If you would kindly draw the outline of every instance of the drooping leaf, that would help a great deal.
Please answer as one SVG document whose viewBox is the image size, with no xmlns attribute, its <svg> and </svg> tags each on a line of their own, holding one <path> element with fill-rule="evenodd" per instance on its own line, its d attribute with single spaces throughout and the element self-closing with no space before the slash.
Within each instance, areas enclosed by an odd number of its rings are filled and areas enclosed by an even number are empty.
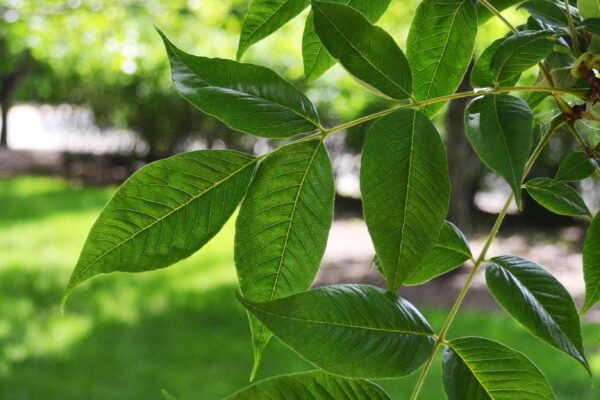
<svg viewBox="0 0 600 400">
<path fill-rule="evenodd" d="M 411 276 L 435 244 L 447 213 L 449 198 L 449 183 L 446 154 L 440 137 L 432 123 L 420 111 L 406 110 L 399 110 L 377 121 L 368 132 L 363 149 L 360 179 L 365 219 L 390 290 L 395 291 Z"/>
<path fill-rule="evenodd" d="M 581 312 L 585 313 L 600 300 L 600 211 L 594 218 L 588 230 L 584 244 L 583 255 L 583 268 L 586 291 L 585 300 Z"/>
<path fill-rule="evenodd" d="M 377 93 L 391 98 L 400 100 L 410 98 L 412 91 L 412 77 L 410 67 L 404 54 L 389 34 L 382 29 L 374 25 L 364 16 L 353 8 L 342 4 L 317 1 L 312 1 L 315 30 L 328 52 L 344 66 L 354 77 Z"/>
<path fill-rule="evenodd" d="M 529 13 L 537 20 L 552 27 L 568 28 L 568 21 L 566 16 L 564 7 L 551 1 L 545 0 L 528 0 L 520 5 L 519 8 L 525 9 Z M 571 7 L 571 12 L 574 22 L 578 22 L 579 16 L 574 7 Z"/>
<path fill-rule="evenodd" d="M 237 54 L 238 61 L 250 46 L 265 38 L 277 30 L 297 15 L 309 5 L 310 0 L 252 0 L 245 19 L 240 36 Z"/>
<path fill-rule="evenodd" d="M 424 283 L 461 265 L 472 256 L 467 240 L 462 232 L 451 222 L 446 221 L 443 225 L 434 248 L 429 252 L 423 261 L 407 279 L 403 284 L 410 285 L 415 285 Z"/>
<path fill-rule="evenodd" d="M 334 65 L 336 61 L 331 56 L 322 43 L 314 29 L 314 21 L 312 11 L 307 18 L 303 35 L 302 44 L 302 50 L 304 65 L 304 73 L 306 80 L 310 83 L 314 81 Z M 365 16 L 371 23 L 375 23 L 381 17 L 388 7 L 391 0 L 328 0 L 331 2 L 339 3 L 347 5 L 357 10 Z"/>
<path fill-rule="evenodd" d="M 315 130 L 319 125 L 319 119 L 316 109 L 309 99 L 291 84 L 269 69 L 251 64 L 238 63 L 230 60 L 193 56 L 178 49 L 161 33 L 169 56 L 174 84 L 179 93 L 202 111 L 217 118 L 235 130 L 262 137 L 273 138 L 284 138 Z"/>
<path fill-rule="evenodd" d="M 485 49 L 477 60 L 473 67 L 470 78 L 471 84 L 474 88 L 491 87 L 495 86 L 506 87 L 513 86 L 518 80 L 519 76 L 509 77 L 506 81 L 496 82 L 494 73 L 491 68 L 491 59 L 497 49 L 504 40 L 504 37 L 496 40 Z"/>
<path fill-rule="evenodd" d="M 309 289 L 316 275 L 324 252 L 333 215 L 334 188 L 332 167 L 323 142 L 316 140 L 310 140 L 284 146 L 268 156 L 259 166 L 241 208 L 236 224 L 235 247 L 235 259 L 241 291 L 244 297 L 253 301 L 267 301 Z M 251 320 L 256 368 L 260 361 L 261 355 L 271 336 L 261 323 L 251 316 Z"/>
<path fill-rule="evenodd" d="M 557 173 L 555 179 L 561 181 L 578 181 L 587 178 L 593 174 L 598 167 L 598 164 L 584 152 L 575 152 L 568 155 L 561 163 Z"/>
<path fill-rule="evenodd" d="M 425 361 L 432 351 L 434 341 L 431 328 L 427 322 L 411 304 L 389 292 L 368 285 L 336 285 L 316 289 L 260 304 L 240 297 L 242 304 L 263 323 L 280 339 L 306 359 L 326 371 L 351 378 L 390 378 L 404 376 L 414 371 Z"/>
<path fill-rule="evenodd" d="M 584 354 L 579 316 L 574 302 L 570 295 L 563 285 L 544 269 L 533 262 L 517 257 L 504 256 L 492 258 L 486 268 L 486 281 L 491 292 L 501 306 L 535 336 L 576 359 L 592 374 Z"/>
<path fill-rule="evenodd" d="M 257 159 L 246 154 L 226 150 L 220 151 L 199 151 L 186 153 L 152 163 L 139 170 L 122 185 L 101 213 L 90 232 L 66 289 L 64 301 L 76 286 L 95 275 L 117 271 L 128 272 L 142 272 L 166 267 L 191 255 L 205 244 L 222 228 L 246 193 Z"/>
<path fill-rule="evenodd" d="M 476 98 L 468 105 L 465 115 L 465 123 L 466 133 L 473 148 L 483 162 L 490 168 L 502 176 L 509 184 L 513 190 L 519 208 L 522 200 L 520 188 L 523 177 L 525 165 L 529 156 L 533 134 L 533 115 L 527 104 L 521 99 L 508 95 L 500 95 L 489 95 Z"/>
<path fill-rule="evenodd" d="M 555 400 L 555 396 L 550 385 L 541 371 L 528 357 L 523 354 L 492 340 L 476 337 L 464 337 L 450 341 L 449 346 L 443 353 L 443 381 L 445 390 L 449 400 Z"/>
<path fill-rule="evenodd" d="M 547 209 L 559 215 L 572 216 L 591 216 L 590 212 L 582 198 L 574 189 L 563 182 L 554 180 L 547 178 L 537 178 L 527 182 L 525 186 L 529 194 L 534 200 Z"/>
<path fill-rule="evenodd" d="M 422 0 L 418 6 L 409 31 L 407 42 L 407 55 L 413 74 L 414 97 L 419 100 L 443 96 L 454 93 L 461 82 L 471 60 L 478 25 L 476 9 L 473 0 Z M 427 109 L 430 115 L 442 107 L 442 103 L 438 103 Z"/>
<path fill-rule="evenodd" d="M 318 371 L 307 372 L 280 376 L 261 381 L 237 392 L 226 400 L 271 400 L 282 399 L 317 400 L 390 400 L 389 396 L 377 385 L 368 381 L 362 380 L 347 379 Z"/>
<path fill-rule="evenodd" d="M 491 66 L 494 73 L 494 80 L 498 83 L 515 77 L 519 77 L 521 73 L 537 64 L 553 50 L 553 43 L 549 38 L 552 32 L 544 31 L 522 31 L 518 33 L 508 37 L 499 45 L 492 57 Z"/>
<path fill-rule="evenodd" d="M 577 8 L 580 14 L 584 18 L 600 18 L 600 0 L 577 0 Z"/>
</svg>

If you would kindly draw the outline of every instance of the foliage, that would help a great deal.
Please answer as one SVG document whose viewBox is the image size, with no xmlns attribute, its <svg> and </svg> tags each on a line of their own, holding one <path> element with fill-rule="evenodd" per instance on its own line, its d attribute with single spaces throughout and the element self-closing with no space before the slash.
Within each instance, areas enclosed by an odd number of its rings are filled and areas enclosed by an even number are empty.
<svg viewBox="0 0 600 400">
<path fill-rule="evenodd" d="M 598 175 L 596 138 L 580 131 L 581 123 L 594 124 L 591 108 L 600 100 L 600 81 L 596 76 L 600 61 L 593 48 L 594 35 L 572 12 L 576 9 L 568 3 L 561 4 L 567 25 L 559 27 L 533 5 L 524 8 L 532 14 L 526 25 L 514 27 L 486 0 L 479 3 L 510 26 L 511 32 L 487 52 L 476 82 L 485 84 L 473 91 L 454 93 L 470 60 L 475 32 L 474 10 L 465 2 L 422 0 L 409 34 L 406 56 L 391 36 L 350 4 L 312 0 L 311 7 L 315 32 L 326 50 L 366 88 L 395 103 L 388 109 L 329 129 L 323 127 L 315 107 L 299 90 L 267 68 L 235 61 L 191 56 L 164 39 L 176 90 L 198 108 L 217 117 L 231 128 L 254 135 L 276 138 L 298 137 L 294 142 L 257 158 L 227 151 L 187 153 L 154 163 L 135 174 L 120 188 L 94 224 L 65 293 L 63 305 L 73 288 L 95 275 L 115 271 L 141 272 L 166 267 L 203 246 L 219 229 L 248 189 L 236 225 L 235 253 L 240 285 L 239 300 L 249 312 L 254 341 L 255 373 L 268 340 L 272 334 L 323 371 L 315 378 L 284 377 L 258 384 L 266 390 L 287 390 L 292 397 L 323 399 L 331 395 L 327 388 L 352 384 L 371 388 L 365 379 L 402 377 L 423 366 L 411 398 L 416 400 L 440 347 L 445 347 L 443 363 L 445 391 L 449 399 L 555 399 L 552 388 L 537 366 L 524 354 L 489 339 L 467 336 L 447 340 L 447 336 L 477 271 L 486 264 L 488 286 L 500 305 L 533 335 L 577 359 L 589 371 L 581 339 L 579 315 L 569 294 L 544 268 L 515 256 L 486 257 L 513 200 L 520 206 L 523 187 L 549 211 L 591 219 L 592 215 L 576 190 L 560 179 L 540 178 L 526 181 L 536 160 L 558 128 L 568 128 Z M 365 216 L 388 291 L 365 285 L 340 285 L 308 290 L 320 262 L 331 222 L 332 176 L 324 141 L 331 135 L 373 119 L 362 154 L 361 186 Z M 442 141 L 429 118 L 443 101 L 474 97 L 465 113 L 467 137 L 483 162 L 506 180 L 512 190 L 479 255 L 473 258 L 457 227 L 452 240 L 444 230 L 449 196 L 448 168 Z M 444 241 L 452 241 L 452 246 L 473 261 L 471 272 L 441 329 L 436 334 L 419 311 L 396 293 L 415 274 L 423 282 L 456 266 L 456 259 L 439 269 L 421 268 Z M 240 56 L 252 43 L 273 32 L 307 5 L 306 1 L 253 2 L 240 42 Z M 600 300 L 599 227 L 597 214 L 593 219 L 584 244 L 584 274 L 587 290 L 584 313 Z M 523 93 L 543 93 L 553 96 L 555 115 L 532 152 L 535 113 L 530 103 L 516 96 Z M 564 54 L 553 64 L 569 70 L 574 80 L 555 80 L 545 60 L 553 50 Z M 541 75 L 533 85 L 513 86 L 524 71 L 538 64 Z M 424 13 L 440 24 L 420 23 Z M 572 171 L 570 159 L 562 173 Z M 586 174 L 565 173 L 568 179 Z M 319 384 L 326 391 L 309 390 Z"/>
</svg>

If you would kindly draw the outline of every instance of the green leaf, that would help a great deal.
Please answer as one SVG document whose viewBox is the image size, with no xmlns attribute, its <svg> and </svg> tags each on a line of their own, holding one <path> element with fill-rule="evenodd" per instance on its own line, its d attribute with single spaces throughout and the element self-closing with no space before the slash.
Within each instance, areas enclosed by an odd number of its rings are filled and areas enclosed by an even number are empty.
<svg viewBox="0 0 600 400">
<path fill-rule="evenodd" d="M 600 35 L 600 18 L 591 18 L 583 21 L 581 25 L 585 28 L 585 30 L 594 34 L 599 35 Z"/>
<path fill-rule="evenodd" d="M 434 126 L 421 112 L 414 110 L 399 110 L 377 121 L 370 129 L 365 140 L 362 157 L 362 164 L 360 177 L 364 216 L 390 290 L 395 291 L 411 276 L 435 244 L 447 213 L 449 198 L 449 181 L 446 155 L 442 141 Z"/>
<path fill-rule="evenodd" d="M 518 33 L 508 37 L 500 44 L 492 57 L 491 66 L 494 73 L 494 78 L 495 82 L 499 83 L 515 77 L 519 77 L 521 73 L 537 64 L 551 52 L 553 48 L 553 43 L 549 38 L 552 32 L 542 31 L 522 31 Z"/>
<path fill-rule="evenodd" d="M 600 0 L 577 0 L 577 7 L 580 14 L 583 18 L 600 18 Z"/>
<path fill-rule="evenodd" d="M 536 19 L 550 26 L 564 28 L 568 28 L 568 22 L 564 8 L 558 4 L 547 0 L 528 0 L 520 5 L 519 7 L 525 10 Z M 572 9 L 572 17 L 575 23 L 579 20 L 579 15 Z"/>
<path fill-rule="evenodd" d="M 473 257 L 464 234 L 452 223 L 445 221 L 443 225 L 434 248 L 429 252 L 423 261 L 418 267 L 407 279 L 404 283 L 407 285 L 415 285 L 424 283 L 461 265 L 467 260 Z"/>
<path fill-rule="evenodd" d="M 267 301 L 306 290 L 310 287 L 319 269 L 333 217 L 334 187 L 332 167 L 323 142 L 316 140 L 310 140 L 284 146 L 271 154 L 260 164 L 240 210 L 236 223 L 235 248 L 235 259 L 241 291 L 244 297 L 253 301 Z M 251 316 L 255 361 L 255 370 L 259 363 L 262 353 L 272 335 L 259 322 Z"/>
<path fill-rule="evenodd" d="M 590 212 L 580 195 L 574 189 L 563 182 L 554 180 L 547 178 L 537 178 L 527 182 L 525 186 L 530 196 L 542 206 L 556 214 L 568 216 L 591 216 Z"/>
<path fill-rule="evenodd" d="M 179 93 L 202 111 L 217 118 L 235 130 L 262 137 L 273 138 L 284 138 L 315 130 L 319 125 L 319 119 L 316 109 L 309 99 L 291 84 L 269 69 L 255 65 L 239 63 L 230 60 L 205 58 L 188 54 L 177 48 L 161 33 L 169 56 L 174 84 Z"/>
<path fill-rule="evenodd" d="M 433 348 L 434 341 L 432 329 L 419 312 L 408 302 L 378 288 L 365 285 L 336 285 L 316 289 L 264 303 L 256 303 L 240 297 L 242 304 L 262 322 L 280 339 L 306 359 L 326 371 L 351 378 L 392 378 L 404 376 L 416 370 L 429 356 Z"/>
<path fill-rule="evenodd" d="M 336 61 L 334 60 L 325 48 L 314 29 L 314 21 L 312 11 L 307 18 L 303 35 L 302 44 L 302 50 L 304 65 L 304 72 L 306 80 L 310 83 L 314 81 L 334 65 Z M 388 7 L 391 0 L 328 0 L 331 2 L 339 3 L 347 5 L 355 9 L 365 16 L 370 22 L 375 23 L 384 13 Z"/>
<path fill-rule="evenodd" d="M 480 25 L 484 23 L 491 18 L 496 16 L 489 11 L 486 7 L 479 2 L 476 2 L 476 6 L 478 14 L 478 22 Z M 523 0 L 487 0 L 496 10 L 501 11 L 507 8 L 515 5 L 521 2 Z"/>
<path fill-rule="evenodd" d="M 245 19 L 240 36 L 237 54 L 237 59 L 240 59 L 250 46 L 265 38 L 277 30 L 297 15 L 309 5 L 309 0 L 252 0 Z"/>
<path fill-rule="evenodd" d="M 584 279 L 586 287 L 586 291 L 585 300 L 581 312 L 585 313 L 600 300 L 600 212 L 594 218 L 588 230 L 584 244 L 583 255 L 583 265 Z"/>
<path fill-rule="evenodd" d="M 449 400 L 555 400 L 555 396 L 550 385 L 541 371 L 530 359 L 523 354 L 494 341 L 488 339 L 475 337 L 465 337 L 450 341 L 449 346 L 443 353 L 443 381 L 445 390 Z"/>
<path fill-rule="evenodd" d="M 142 272 L 166 267 L 191 255 L 205 244 L 222 228 L 246 193 L 257 158 L 233 151 L 216 151 L 208 150 L 186 153 L 152 163 L 139 170 L 122 185 L 101 213 L 90 232 L 66 289 L 63 304 L 70 293 L 76 286 L 95 275 L 117 271 L 128 272 Z"/>
<path fill-rule="evenodd" d="M 593 174 L 598 167 L 598 163 L 583 152 L 575 152 L 568 155 L 561 163 L 557 173 L 555 179 L 561 181 L 578 181 L 587 178 Z"/>
<path fill-rule="evenodd" d="M 363 380 L 352 380 L 327 374 L 320 371 L 309 372 L 279 376 L 259 382 L 239 391 L 226 400 L 270 400 L 283 399 L 318 400 L 390 400 L 389 396 L 376 384 Z"/>
<path fill-rule="evenodd" d="M 496 40 L 485 49 L 475 63 L 470 76 L 471 85 L 475 88 L 492 87 L 497 85 L 501 87 L 507 87 L 514 86 L 520 76 L 513 76 L 499 83 L 495 81 L 495 75 L 491 68 L 491 61 L 494 54 L 505 38 L 501 38 Z"/>
<path fill-rule="evenodd" d="M 560 282 L 544 269 L 533 262 L 517 257 L 504 256 L 491 259 L 486 268 L 486 281 L 491 292 L 499 304 L 514 318 L 518 321 L 530 332 L 547 343 L 571 356 L 581 363 L 591 375 L 591 371 L 584 354 L 579 316 L 574 302 L 570 295 Z"/>
<path fill-rule="evenodd" d="M 526 163 L 529 156 L 533 134 L 533 115 L 527 104 L 521 99 L 508 95 L 489 95 L 476 98 L 468 105 L 465 115 L 465 121 L 466 133 L 473 148 L 480 158 L 488 167 L 502 176 L 509 184 L 514 191 L 518 207 L 521 203 L 521 193 L 520 189 Z"/>
<path fill-rule="evenodd" d="M 377 93 L 391 98 L 401 100 L 411 97 L 412 87 L 412 77 L 410 67 L 407 60 L 402 51 L 386 31 L 370 23 L 368 19 L 359 12 L 348 6 L 336 3 L 313 1 L 312 6 L 314 18 L 315 31 L 330 54 L 336 59 L 358 80 Z"/>
<path fill-rule="evenodd" d="M 434 98 L 454 93 L 461 82 L 471 60 L 478 26 L 476 9 L 473 0 L 423 0 L 418 6 L 409 31 L 407 42 L 407 57 L 413 72 L 414 84 L 414 95 L 419 100 Z M 441 108 L 443 104 L 439 103 L 430 107 L 428 114 L 432 114 Z"/>
</svg>

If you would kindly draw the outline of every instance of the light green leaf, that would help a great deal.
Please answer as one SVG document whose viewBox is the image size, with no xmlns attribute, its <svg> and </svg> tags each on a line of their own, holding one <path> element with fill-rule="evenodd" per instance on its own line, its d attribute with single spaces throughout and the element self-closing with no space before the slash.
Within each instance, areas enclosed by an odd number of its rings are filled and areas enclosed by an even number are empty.
<svg viewBox="0 0 600 400">
<path fill-rule="evenodd" d="M 252 0 L 245 19 L 240 36 L 237 54 L 237 59 L 240 59 L 250 46 L 268 36 L 277 30 L 297 15 L 309 5 L 309 0 Z"/>
<path fill-rule="evenodd" d="M 365 219 L 390 290 L 395 291 L 411 276 L 435 244 L 447 213 L 449 198 L 449 181 L 446 155 L 442 141 L 434 126 L 421 112 L 413 110 L 399 110 L 377 121 L 368 132 L 363 149 L 360 179 L 364 214 Z"/>
<path fill-rule="evenodd" d="M 69 294 L 76 286 L 95 275 L 117 271 L 128 272 L 142 272 L 166 267 L 191 255 L 209 241 L 222 227 L 232 214 L 245 194 L 257 161 L 255 157 L 232 151 L 207 151 L 186 153 L 149 164 L 137 172 L 122 185 L 101 213 L 90 232 L 66 289 L 63 304 Z"/>
<path fill-rule="evenodd" d="M 530 359 L 523 354 L 494 341 L 488 339 L 475 337 L 465 337 L 450 341 L 449 346 L 443 353 L 443 381 L 445 390 L 449 400 L 555 400 L 555 396 L 550 385 L 541 371 Z"/>
<path fill-rule="evenodd" d="M 390 400 L 389 396 L 376 384 L 363 380 L 351 380 L 317 371 L 279 376 L 259 382 L 239 391 L 226 400 L 275 400 L 279 399 L 318 400 Z"/>
<path fill-rule="evenodd" d="M 542 206 L 556 214 L 568 216 L 591 216 L 590 212 L 580 195 L 574 189 L 563 182 L 554 180 L 547 178 L 537 178 L 527 182 L 525 186 L 530 196 Z"/>
<path fill-rule="evenodd" d="M 264 303 L 256 303 L 240 297 L 242 304 L 273 332 L 276 336 L 306 359 L 326 371 L 351 378 L 391 378 L 404 376 L 414 371 L 425 361 L 432 351 L 434 342 L 432 329 L 424 318 L 411 304 L 389 292 L 368 285 L 336 285 L 316 289 Z"/>
<path fill-rule="evenodd" d="M 486 281 L 491 292 L 501 306 L 530 332 L 547 343 L 571 356 L 581 363 L 591 375 L 590 369 L 584 354 L 579 316 L 574 302 L 570 295 L 560 282 L 544 269 L 533 262 L 517 257 L 504 256 L 491 259 L 486 268 Z"/>
<path fill-rule="evenodd" d="M 581 312 L 585 313 L 600 300 L 600 212 L 594 218 L 588 230 L 584 244 L 583 255 L 583 268 L 586 291 L 585 300 Z"/>
<path fill-rule="evenodd" d="M 359 12 L 348 6 L 336 3 L 313 1 L 312 6 L 314 18 L 315 30 L 328 52 L 344 66 L 354 77 L 377 93 L 395 99 L 401 100 L 411 97 L 412 87 L 412 77 L 410 67 L 405 56 L 389 34 L 382 29 L 370 23 L 368 19 Z"/>
<path fill-rule="evenodd" d="M 485 49 L 479 57 L 473 67 L 470 78 L 471 84 L 474 88 L 492 87 L 497 85 L 501 87 L 508 87 L 513 86 L 519 80 L 519 75 L 510 77 L 508 79 L 498 83 L 495 80 L 495 75 L 491 68 L 491 63 L 492 57 L 497 49 L 504 40 L 504 37 L 496 40 Z"/>
<path fill-rule="evenodd" d="M 314 21 L 312 11 L 307 18 L 303 35 L 302 44 L 302 50 L 304 65 L 304 72 L 306 80 L 310 83 L 314 81 L 335 64 L 335 60 L 331 56 L 325 48 L 314 29 Z M 331 2 L 339 3 L 347 5 L 355 9 L 364 15 L 370 22 L 375 23 L 381 17 L 388 7 L 391 0 L 328 0 Z"/>
<path fill-rule="evenodd" d="M 407 279 L 404 283 L 407 285 L 416 285 L 424 283 L 461 265 L 472 256 L 467 240 L 461 231 L 452 223 L 445 221 L 443 225 L 434 248 L 429 252 L 423 261 Z"/>
<path fill-rule="evenodd" d="M 553 42 L 550 40 L 551 32 L 545 31 L 522 31 L 506 38 L 498 47 L 492 57 L 491 66 L 494 73 L 494 81 L 498 83 L 520 76 L 522 72 L 532 67 L 545 58 L 553 50 Z"/>
<path fill-rule="evenodd" d="M 525 165 L 529 156 L 533 134 L 533 115 L 527 104 L 521 99 L 508 95 L 487 95 L 475 99 L 468 105 L 465 115 L 465 123 L 466 133 L 473 148 L 480 158 L 488 167 L 502 176 L 509 184 L 513 190 L 517 203 L 520 208 L 521 200 L 521 183 L 523 179 Z"/>
<path fill-rule="evenodd" d="M 415 99 L 420 100 L 434 98 L 454 93 L 461 82 L 471 60 L 478 26 L 476 9 L 473 0 L 423 0 L 418 6 L 409 31 L 407 42 L 407 57 L 413 72 Z M 428 114 L 432 114 L 443 106 L 441 102 L 427 108 Z"/>
<path fill-rule="evenodd" d="M 598 165 L 596 161 L 583 152 L 575 152 L 568 155 L 561 163 L 557 173 L 555 179 L 561 181 L 578 181 L 587 178 L 593 174 L 598 167 Z"/>
<path fill-rule="evenodd" d="M 600 0 L 577 0 L 577 7 L 580 14 L 583 18 L 600 18 Z"/>
<path fill-rule="evenodd" d="M 229 60 L 200 57 L 188 54 L 177 48 L 161 33 L 169 56 L 174 84 L 179 93 L 202 111 L 217 118 L 235 130 L 262 137 L 273 138 L 284 138 L 315 130 L 319 125 L 319 119 L 316 109 L 309 99 L 291 84 L 269 69 L 255 65 L 239 63 Z"/>
<path fill-rule="evenodd" d="M 333 216 L 334 188 L 332 167 L 323 142 L 316 140 L 310 140 L 284 146 L 271 154 L 260 164 L 240 210 L 236 223 L 235 248 L 235 259 L 241 291 L 244 297 L 253 301 L 267 301 L 306 290 L 310 287 L 318 271 L 325 248 Z M 259 363 L 262 352 L 272 335 L 259 322 L 251 316 L 255 361 L 255 370 Z"/>
</svg>

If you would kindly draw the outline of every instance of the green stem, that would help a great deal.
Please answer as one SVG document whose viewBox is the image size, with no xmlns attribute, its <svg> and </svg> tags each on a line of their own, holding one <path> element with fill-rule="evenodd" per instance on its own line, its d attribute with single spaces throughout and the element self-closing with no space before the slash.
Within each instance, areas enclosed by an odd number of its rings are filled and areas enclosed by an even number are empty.
<svg viewBox="0 0 600 400">
<path fill-rule="evenodd" d="M 480 267 L 485 260 L 490 247 L 498 233 L 511 204 L 514 199 L 514 193 L 511 193 L 507 199 L 493 226 L 481 252 L 475 261 L 473 267 L 437 337 L 434 347 L 418 379 L 412 394 L 411 400 L 416 400 L 424 383 L 438 351 L 445 341 L 446 336 L 463 302 Z M 529 173 L 532 167 L 553 134 L 564 122 L 561 118 L 556 118 L 545 135 L 543 136 L 528 160 L 525 169 L 524 177 Z"/>
<path fill-rule="evenodd" d="M 564 2 L 565 6 L 565 11 L 569 30 L 571 38 L 573 45 L 573 49 L 575 57 L 579 57 L 581 53 L 580 51 L 579 44 L 576 31 L 573 22 L 570 7 L 569 1 L 568 0 Z"/>
</svg>

